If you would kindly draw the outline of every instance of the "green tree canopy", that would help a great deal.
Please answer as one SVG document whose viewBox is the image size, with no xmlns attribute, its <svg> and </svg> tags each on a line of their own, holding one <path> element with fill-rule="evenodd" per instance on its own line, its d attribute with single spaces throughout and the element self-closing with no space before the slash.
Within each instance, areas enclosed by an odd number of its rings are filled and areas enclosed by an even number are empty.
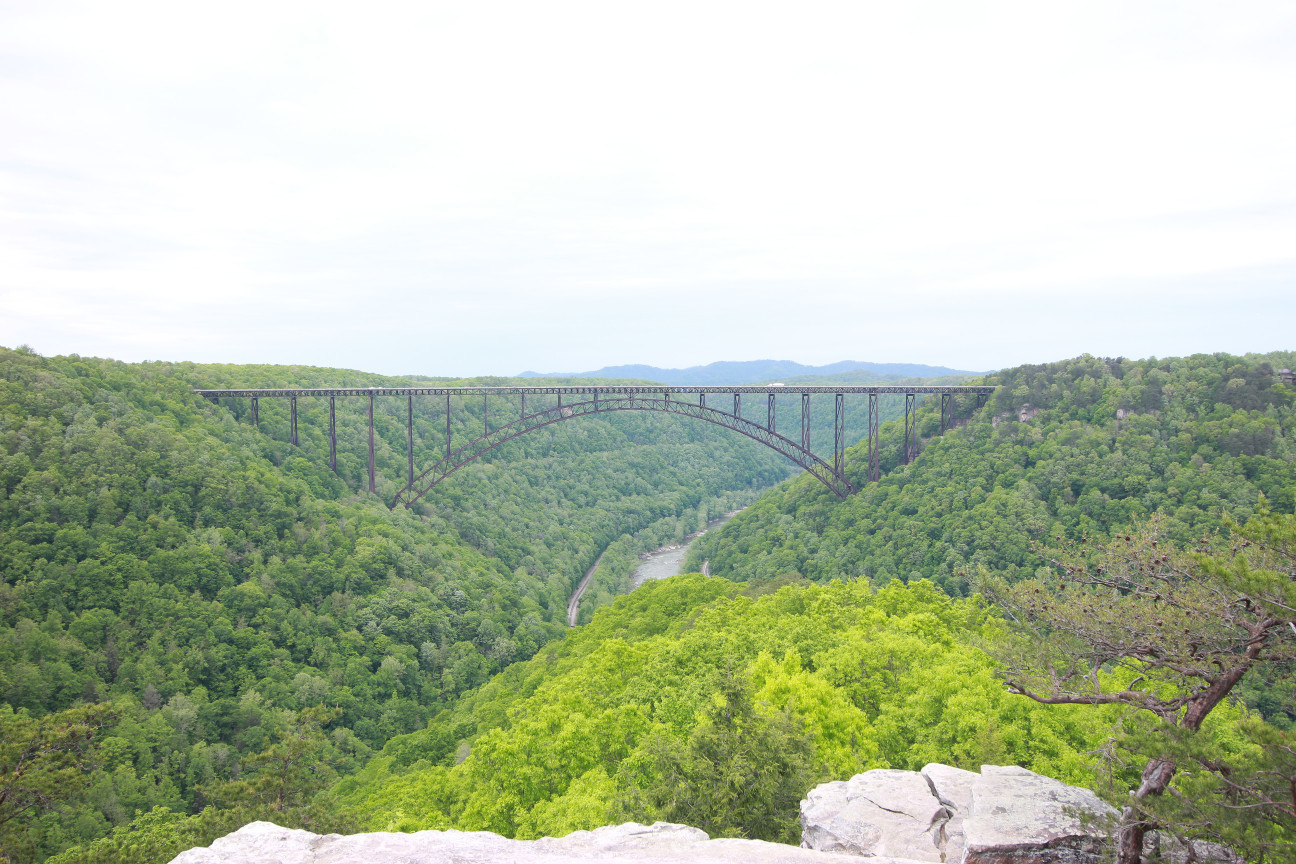
<svg viewBox="0 0 1296 864">
<path fill-rule="evenodd" d="M 1157 518 L 1102 545 L 1070 544 L 1055 555 L 1051 574 L 1010 586 L 983 573 L 981 584 L 986 594 L 1010 612 L 1025 636 L 1002 655 L 1008 689 L 1044 704 L 1115 705 L 1147 712 L 1159 720 L 1160 732 L 1135 738 L 1147 757 L 1139 780 L 1123 804 L 1119 851 L 1122 864 L 1140 862 L 1145 832 L 1163 819 L 1173 822 L 1172 809 L 1159 804 L 1178 771 L 1189 766 L 1216 772 L 1215 793 L 1238 800 L 1237 811 L 1270 819 L 1279 829 L 1256 847 L 1279 842 L 1290 851 L 1290 830 L 1296 827 L 1291 800 L 1275 801 L 1274 781 L 1296 779 L 1285 772 L 1260 772 L 1251 788 L 1228 763 L 1193 750 L 1206 719 L 1257 665 L 1296 661 L 1296 584 L 1290 574 L 1296 558 L 1296 517 L 1262 515 L 1245 527 L 1234 527 L 1234 542 L 1226 550 L 1213 550 L 1205 539 L 1202 552 L 1188 555 L 1173 548 Z M 1276 730 L 1255 736 L 1276 755 L 1287 752 L 1286 737 Z"/>
<path fill-rule="evenodd" d="M 26 824 L 43 812 L 77 796 L 89 783 L 89 774 L 96 766 L 93 760 L 97 743 L 105 728 L 116 721 L 116 711 L 108 704 L 87 705 L 40 717 L 34 716 L 25 709 L 16 712 L 8 705 L 0 704 L 0 859 L 16 861 L 30 854 L 32 845 L 24 830 Z"/>
</svg>

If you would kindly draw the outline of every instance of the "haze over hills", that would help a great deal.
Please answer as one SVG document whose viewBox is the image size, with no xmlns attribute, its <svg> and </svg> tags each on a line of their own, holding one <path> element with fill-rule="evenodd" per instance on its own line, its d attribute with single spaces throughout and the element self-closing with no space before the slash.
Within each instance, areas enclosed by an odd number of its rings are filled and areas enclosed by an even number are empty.
<svg viewBox="0 0 1296 864">
<path fill-rule="evenodd" d="M 793 361 L 763 359 L 748 361 L 723 361 L 680 369 L 667 369 L 644 364 L 609 366 L 598 370 L 573 373 L 539 373 L 525 370 L 517 377 L 564 377 L 631 378 L 644 379 L 670 385 L 736 385 L 764 383 L 786 377 L 818 375 L 838 375 L 844 373 L 868 373 L 880 379 L 891 377 L 932 377 L 961 374 L 977 374 L 966 370 L 958 370 L 947 367 L 910 363 L 875 363 L 859 361 L 845 361 L 819 366 L 804 365 Z"/>
</svg>

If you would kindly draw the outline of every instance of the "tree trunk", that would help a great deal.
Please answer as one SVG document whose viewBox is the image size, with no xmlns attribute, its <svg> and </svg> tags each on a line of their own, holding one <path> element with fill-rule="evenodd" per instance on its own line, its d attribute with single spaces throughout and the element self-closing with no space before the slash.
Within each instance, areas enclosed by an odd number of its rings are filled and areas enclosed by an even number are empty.
<svg viewBox="0 0 1296 864">
<path fill-rule="evenodd" d="M 1174 762 L 1167 758 L 1153 758 L 1145 768 L 1139 789 L 1133 793 L 1134 801 L 1122 809 L 1122 822 L 1118 837 L 1118 864 L 1141 864 L 1145 833 L 1153 825 L 1142 817 L 1138 803 L 1141 799 L 1162 794 L 1167 787 L 1176 770 Z"/>
</svg>

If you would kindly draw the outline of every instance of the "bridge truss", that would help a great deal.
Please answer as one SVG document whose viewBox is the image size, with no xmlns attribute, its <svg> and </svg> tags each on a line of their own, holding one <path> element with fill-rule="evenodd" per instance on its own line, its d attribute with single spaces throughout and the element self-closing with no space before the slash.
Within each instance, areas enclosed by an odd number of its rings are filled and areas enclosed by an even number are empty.
<svg viewBox="0 0 1296 864">
<path fill-rule="evenodd" d="M 845 475 L 845 396 L 868 396 L 868 481 L 880 480 L 878 397 L 887 393 L 905 396 L 904 463 L 918 455 L 917 404 L 919 395 L 940 396 L 940 428 L 942 433 L 953 424 L 956 395 L 972 396 L 982 405 L 994 386 L 917 386 L 895 385 L 861 386 L 732 386 L 576 385 L 572 386 L 308 388 L 298 389 L 198 389 L 193 392 L 217 404 L 223 398 L 249 398 L 252 421 L 259 429 L 259 401 L 264 398 L 289 400 L 289 441 L 298 446 L 297 399 L 306 398 L 328 399 L 329 468 L 337 471 L 336 402 L 337 398 L 367 398 L 369 492 L 376 493 L 374 408 L 375 398 L 405 397 L 407 410 L 408 481 L 389 506 L 410 506 L 455 472 L 501 444 L 542 427 L 573 418 L 619 411 L 656 411 L 694 418 L 728 428 L 770 447 L 809 473 L 842 498 L 855 490 Z M 445 455 L 421 473 L 415 474 L 414 398 L 445 398 Z M 834 395 L 833 451 L 831 464 L 811 451 L 810 397 L 814 394 Z M 483 398 L 483 433 L 457 449 L 451 448 L 451 398 L 479 397 Z M 801 394 L 799 441 L 777 432 L 776 397 Z M 520 412 L 512 419 L 491 429 L 488 400 L 492 397 L 519 397 Z M 743 396 L 765 396 L 764 424 L 743 415 Z M 732 412 L 707 404 L 708 397 L 732 397 Z M 535 408 L 536 397 L 557 396 L 556 405 Z M 527 396 L 533 397 L 533 411 L 527 411 Z"/>
</svg>

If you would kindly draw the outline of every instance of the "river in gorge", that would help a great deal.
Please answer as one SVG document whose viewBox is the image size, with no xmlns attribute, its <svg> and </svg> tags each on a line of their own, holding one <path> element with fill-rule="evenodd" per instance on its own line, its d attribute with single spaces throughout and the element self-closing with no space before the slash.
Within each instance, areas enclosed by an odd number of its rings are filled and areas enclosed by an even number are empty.
<svg viewBox="0 0 1296 864">
<path fill-rule="evenodd" d="M 696 539 L 706 533 L 722 526 L 741 510 L 736 510 L 708 521 L 705 529 L 687 536 L 682 544 L 667 546 L 640 555 L 640 563 L 634 572 L 632 578 L 632 586 L 637 587 L 650 579 L 661 579 L 679 574 L 689 548 Z"/>
</svg>

